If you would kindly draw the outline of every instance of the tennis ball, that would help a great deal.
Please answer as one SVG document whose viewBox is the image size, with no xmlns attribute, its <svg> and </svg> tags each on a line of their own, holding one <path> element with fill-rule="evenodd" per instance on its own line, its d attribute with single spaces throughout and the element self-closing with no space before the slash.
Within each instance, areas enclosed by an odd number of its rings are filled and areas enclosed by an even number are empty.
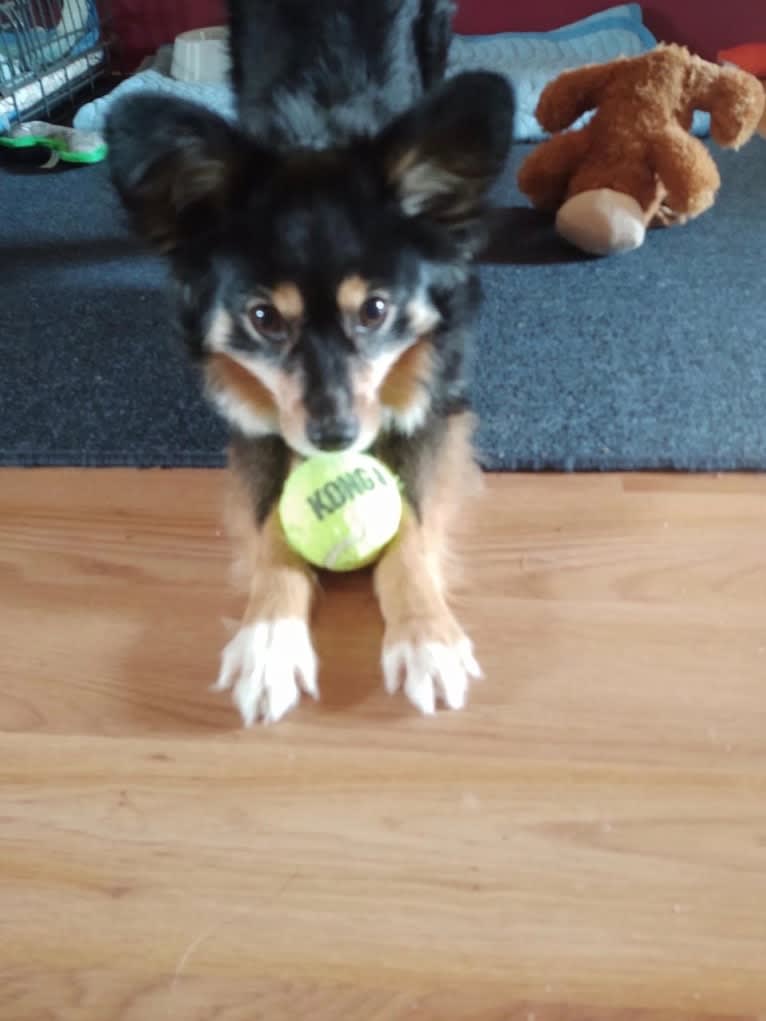
<svg viewBox="0 0 766 1021">
<path fill-rule="evenodd" d="M 372 563 L 397 532 L 401 519 L 402 507 L 398 481 L 386 466 L 370 455 L 355 453 L 318 454 L 304 461 L 289 474 L 279 502 L 279 516 L 287 542 L 301 557 L 318 567 L 337 572 L 351 571 Z"/>
</svg>

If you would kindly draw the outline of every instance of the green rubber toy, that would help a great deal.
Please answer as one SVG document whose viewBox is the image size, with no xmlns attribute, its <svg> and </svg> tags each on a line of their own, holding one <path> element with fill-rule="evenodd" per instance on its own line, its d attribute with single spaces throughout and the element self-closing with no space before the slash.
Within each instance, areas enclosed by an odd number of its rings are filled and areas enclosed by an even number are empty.
<svg viewBox="0 0 766 1021">
<path fill-rule="evenodd" d="M 50 150 L 50 160 L 44 166 L 53 167 L 60 161 L 77 164 L 92 164 L 100 162 L 107 156 L 107 146 L 103 138 L 97 133 L 81 131 L 69 127 L 51 124 L 43 121 L 30 121 L 15 125 L 7 135 L 0 135 L 0 146 L 14 150 L 42 147 Z"/>
</svg>

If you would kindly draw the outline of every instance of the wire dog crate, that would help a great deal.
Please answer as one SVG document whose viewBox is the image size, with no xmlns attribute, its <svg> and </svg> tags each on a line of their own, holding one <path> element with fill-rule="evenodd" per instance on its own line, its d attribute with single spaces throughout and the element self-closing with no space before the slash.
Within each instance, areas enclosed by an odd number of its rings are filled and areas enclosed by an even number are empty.
<svg viewBox="0 0 766 1021">
<path fill-rule="evenodd" d="M 0 0 L 0 132 L 7 132 L 14 123 L 44 114 L 49 115 L 54 107 L 65 100 L 70 100 L 85 86 L 91 86 L 107 66 L 108 55 L 106 6 L 103 0 L 49 0 Z"/>
</svg>

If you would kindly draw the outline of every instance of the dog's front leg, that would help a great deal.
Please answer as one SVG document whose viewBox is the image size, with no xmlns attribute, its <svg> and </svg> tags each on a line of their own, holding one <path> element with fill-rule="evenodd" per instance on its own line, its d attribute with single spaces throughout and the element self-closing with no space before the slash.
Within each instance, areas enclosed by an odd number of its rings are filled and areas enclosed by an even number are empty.
<svg viewBox="0 0 766 1021">
<path fill-rule="evenodd" d="M 236 569 L 247 589 L 248 602 L 239 630 L 224 649 L 219 677 L 215 686 L 217 690 L 232 689 L 234 701 L 248 727 L 258 720 L 276 722 L 298 703 L 301 690 L 317 698 L 317 662 L 309 630 L 309 620 L 314 584 L 313 575 L 305 563 L 287 547 L 274 507 L 260 521 L 247 487 L 235 477 L 227 519 L 228 528 L 238 547 Z"/>
<path fill-rule="evenodd" d="M 470 421 L 464 416 L 457 416 L 448 422 L 443 436 L 435 449 L 419 455 L 399 533 L 378 564 L 375 577 L 376 588 L 385 624 L 382 664 L 386 689 L 391 694 L 402 688 L 410 701 L 424 713 L 433 713 L 438 699 L 455 710 L 465 704 L 470 681 L 481 676 L 471 643 L 447 604 L 447 566 L 449 530 L 462 498 L 475 489 L 476 472 L 470 450 Z M 398 467 L 406 476 L 407 464 Z"/>
</svg>

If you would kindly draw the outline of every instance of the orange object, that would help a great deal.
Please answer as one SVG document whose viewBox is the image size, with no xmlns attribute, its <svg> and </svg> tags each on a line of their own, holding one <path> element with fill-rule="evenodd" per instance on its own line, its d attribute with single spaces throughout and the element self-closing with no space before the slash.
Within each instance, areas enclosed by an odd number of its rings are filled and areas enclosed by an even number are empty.
<svg viewBox="0 0 766 1021">
<path fill-rule="evenodd" d="M 706 147 L 691 132 L 693 110 L 709 112 L 711 138 L 720 146 L 739 150 L 763 124 L 766 97 L 759 79 L 737 66 L 724 66 L 706 61 L 678 45 L 661 45 L 643 55 L 567 70 L 543 89 L 535 114 L 540 124 L 551 135 L 526 158 L 518 173 L 519 187 L 535 207 L 556 213 L 557 232 L 573 245 L 594 254 L 605 255 L 637 248 L 644 242 L 647 227 L 685 223 L 712 207 L 721 182 L 718 169 Z M 584 126 L 567 131 L 587 110 L 594 113 Z"/>
<path fill-rule="evenodd" d="M 754 42 L 720 50 L 718 54 L 718 61 L 733 64 L 760 78 L 766 78 L 766 42 L 758 43 Z"/>
</svg>

